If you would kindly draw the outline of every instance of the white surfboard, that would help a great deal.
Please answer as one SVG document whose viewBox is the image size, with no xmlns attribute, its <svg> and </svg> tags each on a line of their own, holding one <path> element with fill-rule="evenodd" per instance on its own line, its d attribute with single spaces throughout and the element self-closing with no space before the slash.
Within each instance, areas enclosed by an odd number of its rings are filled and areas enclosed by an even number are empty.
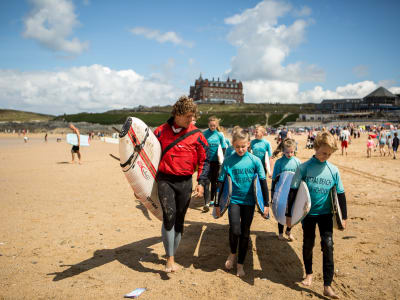
<svg viewBox="0 0 400 300">
<path fill-rule="evenodd" d="M 104 142 L 109 143 L 115 144 L 119 144 L 119 139 L 115 138 L 105 137 L 104 140 Z"/>
<path fill-rule="evenodd" d="M 344 230 L 343 224 L 343 220 L 339 203 L 336 188 L 334 185 L 330 191 L 330 195 L 329 195 L 332 202 L 332 206 L 333 222 L 334 228 L 341 230 Z"/>
<path fill-rule="evenodd" d="M 272 175 L 271 171 L 270 162 L 269 156 L 267 151 L 265 154 L 265 161 L 264 161 L 267 173 L 267 175 Z"/>
<path fill-rule="evenodd" d="M 305 182 L 301 181 L 292 209 L 292 217 L 291 222 L 292 227 L 302 221 L 304 218 L 309 212 L 311 208 L 311 200 L 308 188 Z"/>
<path fill-rule="evenodd" d="M 73 145 L 77 146 L 78 144 L 78 138 L 76 134 L 74 133 L 70 133 L 66 135 L 66 139 L 67 143 Z M 89 146 L 89 136 L 87 135 L 80 135 L 80 146 Z"/>
<path fill-rule="evenodd" d="M 217 152 L 218 160 L 219 164 L 222 165 L 224 160 L 224 156 L 223 151 L 221 145 L 219 145 L 218 148 Z"/>
<path fill-rule="evenodd" d="M 152 131 L 144 122 L 137 118 L 132 117 L 128 117 L 119 135 L 119 148 L 121 167 L 127 179 L 139 201 L 158 219 L 162 220 L 163 215 L 158 196 L 158 191 L 157 187 L 156 176 L 162 152 L 160 143 Z"/>
<path fill-rule="evenodd" d="M 275 190 L 274 195 L 272 201 L 272 211 L 275 218 L 281 225 L 286 225 L 286 215 L 285 217 L 288 196 L 292 179 L 295 173 L 290 171 L 286 171 L 278 174 L 278 181 L 275 186 Z"/>
</svg>

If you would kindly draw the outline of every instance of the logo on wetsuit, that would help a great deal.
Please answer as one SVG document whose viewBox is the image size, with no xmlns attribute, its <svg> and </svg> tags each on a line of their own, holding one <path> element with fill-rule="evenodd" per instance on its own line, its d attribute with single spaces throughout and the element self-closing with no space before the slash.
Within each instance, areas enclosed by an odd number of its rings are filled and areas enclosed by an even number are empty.
<svg viewBox="0 0 400 300">
<path fill-rule="evenodd" d="M 138 166 L 140 167 L 141 171 L 142 174 L 145 179 L 148 180 L 151 178 L 149 174 L 148 170 L 142 162 L 143 161 L 138 160 L 137 163 Z"/>
</svg>

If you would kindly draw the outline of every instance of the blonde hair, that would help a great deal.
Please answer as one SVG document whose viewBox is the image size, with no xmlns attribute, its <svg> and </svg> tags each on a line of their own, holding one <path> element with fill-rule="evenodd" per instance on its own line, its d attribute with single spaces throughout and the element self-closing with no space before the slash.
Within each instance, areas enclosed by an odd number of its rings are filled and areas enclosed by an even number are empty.
<svg viewBox="0 0 400 300">
<path fill-rule="evenodd" d="M 216 123 L 216 129 L 219 131 L 221 131 L 220 123 L 221 119 L 217 118 L 214 114 L 212 117 L 211 115 L 208 119 L 208 123 L 213 122 L 211 121 L 215 121 Z"/>
<path fill-rule="evenodd" d="M 240 128 L 240 130 L 236 130 L 233 134 L 232 139 L 232 144 L 239 140 L 243 140 L 250 141 L 250 136 L 249 132 Z"/>
<path fill-rule="evenodd" d="M 293 139 L 289 138 L 285 138 L 282 142 L 280 142 L 277 148 L 273 153 L 272 157 L 274 158 L 281 152 L 282 152 L 287 148 L 295 147 L 296 145 L 296 141 Z"/>
<path fill-rule="evenodd" d="M 266 133 L 266 128 L 263 126 L 258 124 L 255 126 L 256 130 L 260 128 L 261 128 L 261 129 L 264 135 L 265 131 Z"/>
<path fill-rule="evenodd" d="M 314 149 L 319 149 L 320 147 L 325 145 L 329 147 L 335 152 L 338 148 L 336 140 L 330 132 L 319 132 L 316 137 L 314 141 Z"/>
<path fill-rule="evenodd" d="M 184 115 L 189 112 L 194 113 L 197 119 L 199 115 L 198 111 L 197 104 L 194 103 L 193 99 L 188 97 L 189 96 L 181 96 L 178 100 L 173 106 L 171 114 L 174 116 L 179 115 Z"/>
</svg>

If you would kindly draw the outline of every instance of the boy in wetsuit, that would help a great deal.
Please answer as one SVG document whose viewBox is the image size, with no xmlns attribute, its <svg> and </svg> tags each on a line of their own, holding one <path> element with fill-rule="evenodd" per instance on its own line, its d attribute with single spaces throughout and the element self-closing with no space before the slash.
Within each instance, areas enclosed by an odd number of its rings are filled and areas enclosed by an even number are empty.
<svg viewBox="0 0 400 300">
<path fill-rule="evenodd" d="M 174 258 L 181 239 L 184 226 L 184 218 L 190 202 L 192 191 L 192 174 L 197 170 L 198 174 L 197 178 L 196 195 L 202 198 L 204 191 L 204 187 L 207 177 L 209 169 L 208 148 L 207 140 L 198 128 L 194 124 L 197 114 L 197 106 L 192 99 L 186 96 L 183 96 L 173 105 L 172 116 L 168 121 L 157 128 L 154 132 L 160 142 L 163 153 L 159 166 L 157 175 L 159 200 L 163 211 L 162 238 L 167 257 L 165 272 L 174 272 L 178 270 Z M 176 141 L 188 133 L 193 133 L 178 142 Z M 173 147 L 169 147 L 172 143 L 176 143 Z M 169 150 L 165 152 L 167 146 Z"/>
<path fill-rule="evenodd" d="M 70 122 L 69 126 L 72 131 L 77 135 L 78 145 L 73 145 L 71 151 L 72 156 L 72 160 L 71 163 L 74 163 L 74 154 L 76 153 L 78 157 L 79 163 L 80 164 L 81 164 L 81 160 L 80 145 L 80 133 L 78 129 L 71 123 Z"/>
</svg>

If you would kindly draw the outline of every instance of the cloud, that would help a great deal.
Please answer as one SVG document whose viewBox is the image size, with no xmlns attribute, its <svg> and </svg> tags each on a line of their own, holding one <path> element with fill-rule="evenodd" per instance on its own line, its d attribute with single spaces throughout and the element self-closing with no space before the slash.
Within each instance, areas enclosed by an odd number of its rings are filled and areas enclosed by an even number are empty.
<svg viewBox="0 0 400 300">
<path fill-rule="evenodd" d="M 243 82 L 245 98 L 245 102 L 262 103 L 273 103 L 277 102 L 284 103 L 318 103 L 325 99 L 363 98 L 380 86 L 382 86 L 372 81 L 364 81 L 337 87 L 335 90 L 329 90 L 319 86 L 315 86 L 313 89 L 304 91 L 299 91 L 299 84 L 297 83 L 287 81 L 259 80 L 252 81 L 247 81 Z M 400 93 L 400 87 L 391 86 L 393 87 L 387 88 L 393 93 Z"/>
<path fill-rule="evenodd" d="M 154 40 L 160 43 L 164 43 L 168 42 L 172 43 L 176 45 L 182 45 L 190 48 L 193 47 L 193 43 L 183 40 L 180 36 L 179 38 L 178 34 L 172 31 L 162 33 L 158 30 L 151 29 L 143 27 L 135 27 L 130 30 L 132 34 L 144 36 L 146 38 L 152 40 Z"/>
<path fill-rule="evenodd" d="M 48 0 L 29 0 L 33 4 L 33 8 L 28 16 L 24 20 L 25 26 L 24 37 L 33 39 L 39 42 L 39 44 L 53 51 L 60 51 L 75 54 L 79 54 L 88 49 L 89 45 L 88 42 L 82 42 L 75 37 L 68 39 L 73 34 L 73 29 L 79 25 L 77 18 L 74 12 L 74 7 L 72 2 L 68 0 L 60 0 L 56 1 Z"/>
<path fill-rule="evenodd" d="M 147 79 L 132 70 L 113 70 L 107 67 L 99 65 L 93 65 L 73 68 L 56 72 L 45 71 L 41 72 L 23 72 L 12 70 L 0 70 L 0 96 L 3 108 L 9 108 L 53 114 L 74 113 L 85 111 L 90 112 L 101 112 L 112 109 L 131 108 L 140 105 L 150 106 L 171 104 L 180 94 L 173 86 L 154 80 Z"/>
<path fill-rule="evenodd" d="M 237 47 L 237 55 L 232 58 L 229 75 L 234 78 L 239 78 L 246 81 L 261 80 L 277 80 L 297 82 L 316 82 L 325 80 L 325 72 L 316 65 L 308 65 L 302 62 L 297 62 L 292 64 L 284 65 L 285 61 L 292 50 L 304 41 L 305 32 L 309 22 L 303 19 L 295 19 L 291 25 L 279 24 L 278 19 L 287 15 L 291 12 L 298 15 L 307 15 L 311 13 L 310 9 L 304 7 L 299 10 L 294 9 L 290 4 L 281 1 L 265 0 L 258 4 L 253 8 L 248 9 L 241 13 L 225 19 L 225 23 L 233 26 L 227 37 L 230 43 Z"/>
<path fill-rule="evenodd" d="M 365 77 L 369 75 L 369 70 L 368 66 L 364 65 L 360 65 L 353 67 L 353 69 L 352 70 L 355 75 L 360 78 Z"/>
</svg>

